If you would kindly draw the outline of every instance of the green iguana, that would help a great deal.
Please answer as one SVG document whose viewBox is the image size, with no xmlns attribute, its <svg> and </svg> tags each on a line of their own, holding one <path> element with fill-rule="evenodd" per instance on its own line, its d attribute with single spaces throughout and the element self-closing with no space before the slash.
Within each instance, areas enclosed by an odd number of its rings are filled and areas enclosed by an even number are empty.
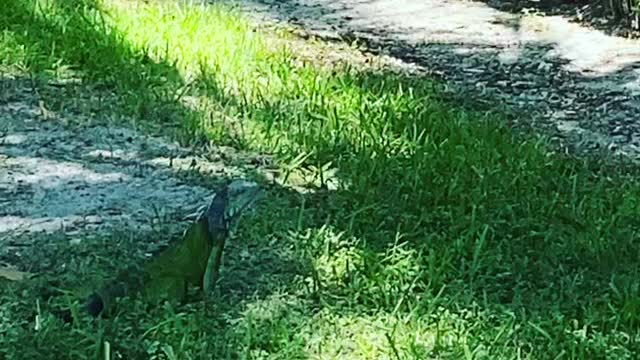
<svg viewBox="0 0 640 360">
<path fill-rule="evenodd" d="M 83 308 L 95 318 L 109 308 L 118 298 L 138 293 L 143 296 L 146 302 L 157 303 L 165 300 L 182 303 L 185 299 L 188 285 L 200 286 L 206 296 L 210 294 L 218 279 L 224 245 L 231 229 L 237 222 L 245 209 L 255 201 L 259 189 L 255 183 L 238 180 L 230 183 L 217 192 L 209 206 L 185 232 L 181 241 L 173 244 L 144 264 L 127 268 L 112 281 L 89 296 Z M 67 310 L 61 317 L 67 322 L 71 321 L 71 313 Z"/>
</svg>

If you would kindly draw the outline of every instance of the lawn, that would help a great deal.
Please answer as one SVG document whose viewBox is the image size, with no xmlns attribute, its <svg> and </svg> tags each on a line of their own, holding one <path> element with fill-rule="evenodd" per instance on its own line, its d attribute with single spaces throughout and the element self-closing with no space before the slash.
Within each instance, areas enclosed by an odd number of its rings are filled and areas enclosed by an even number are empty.
<svg viewBox="0 0 640 360">
<path fill-rule="evenodd" d="M 640 187 L 634 167 L 623 169 L 592 160 L 576 160 L 552 153 L 542 138 L 513 136 L 500 112 L 474 111 L 444 98 L 439 82 L 360 60 L 357 50 L 346 50 L 337 62 L 326 43 L 300 39 L 285 30 L 257 27 L 231 7 L 192 2 L 119 0 L 11 0 L 0 8 L 0 70 L 7 76 L 30 78 L 36 84 L 69 81 L 63 97 L 41 90 L 49 106 L 104 117 L 110 116 L 196 147 L 222 145 L 273 156 L 278 169 L 274 183 L 259 173 L 253 174 L 268 190 L 256 213 L 243 219 L 233 244 L 229 245 L 215 311 L 205 316 L 196 304 L 147 310 L 139 300 L 128 299 L 113 318 L 64 325 L 42 310 L 40 329 L 34 330 L 34 312 L 41 306 L 38 281 L 4 282 L 0 290 L 0 359 L 103 358 L 105 340 L 114 358 L 141 359 L 634 359 L 640 356 L 640 284 L 638 254 Z M 68 289 L 109 277 L 128 262 L 140 261 L 139 243 L 128 241 L 129 234 L 115 234 L 80 245 L 45 250 L 67 258 L 77 273 L 49 273 Z M 85 260 L 89 251 L 113 259 L 95 267 Z M 56 296 L 47 300 L 53 304 L 78 301 Z"/>
</svg>

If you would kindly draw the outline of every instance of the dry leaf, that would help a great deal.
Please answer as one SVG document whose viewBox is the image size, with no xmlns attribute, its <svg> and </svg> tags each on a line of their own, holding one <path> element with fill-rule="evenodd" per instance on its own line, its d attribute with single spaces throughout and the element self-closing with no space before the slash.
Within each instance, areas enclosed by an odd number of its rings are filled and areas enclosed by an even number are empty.
<svg viewBox="0 0 640 360">
<path fill-rule="evenodd" d="M 0 278 L 4 278 L 9 280 L 12 281 L 21 281 L 31 275 L 30 273 L 22 272 L 17 270 L 13 268 L 5 267 L 0 267 Z"/>
<path fill-rule="evenodd" d="M 38 103 L 40 112 L 41 119 L 46 121 L 54 117 L 54 116 L 53 112 L 47 109 L 43 101 L 41 99 Z"/>
</svg>

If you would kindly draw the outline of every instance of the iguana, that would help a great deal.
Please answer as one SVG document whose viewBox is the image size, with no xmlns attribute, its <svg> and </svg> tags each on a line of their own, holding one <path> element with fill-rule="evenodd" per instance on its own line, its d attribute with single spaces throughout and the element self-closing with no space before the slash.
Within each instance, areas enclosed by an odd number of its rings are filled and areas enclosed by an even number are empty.
<svg viewBox="0 0 640 360">
<path fill-rule="evenodd" d="M 210 294 L 218 279 L 223 249 L 230 232 L 241 216 L 244 210 L 254 202 L 259 191 L 256 183 L 240 180 L 236 180 L 222 187 L 215 195 L 209 206 L 185 232 L 181 240 L 173 244 L 144 264 L 130 267 L 121 272 L 115 279 L 89 296 L 83 307 L 91 316 L 96 317 L 109 308 L 117 298 L 139 293 L 147 302 L 156 303 L 167 300 L 173 303 L 182 303 L 185 299 L 188 285 L 200 286 L 206 296 Z M 67 311 L 60 315 L 67 322 L 71 321 L 71 313 Z"/>
</svg>

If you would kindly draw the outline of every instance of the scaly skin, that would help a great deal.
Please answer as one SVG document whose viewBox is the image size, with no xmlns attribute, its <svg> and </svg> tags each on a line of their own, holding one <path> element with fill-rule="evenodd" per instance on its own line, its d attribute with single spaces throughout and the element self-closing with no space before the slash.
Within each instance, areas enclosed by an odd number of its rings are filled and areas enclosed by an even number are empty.
<svg viewBox="0 0 640 360">
<path fill-rule="evenodd" d="M 239 218 L 243 210 L 253 202 L 257 193 L 257 188 L 254 183 L 234 182 L 225 187 L 217 193 L 207 211 L 193 224 L 187 229 L 182 240 L 169 247 L 142 266 L 133 266 L 123 271 L 109 284 L 94 292 L 88 299 L 84 307 L 88 313 L 95 317 L 111 308 L 117 298 L 140 293 L 147 302 L 154 304 L 164 301 L 175 303 L 182 303 L 186 300 L 187 289 L 189 285 L 198 286 L 207 295 L 211 292 L 217 281 L 222 258 L 223 249 L 231 227 Z M 62 315 L 66 321 L 70 321 L 70 312 Z"/>
</svg>

